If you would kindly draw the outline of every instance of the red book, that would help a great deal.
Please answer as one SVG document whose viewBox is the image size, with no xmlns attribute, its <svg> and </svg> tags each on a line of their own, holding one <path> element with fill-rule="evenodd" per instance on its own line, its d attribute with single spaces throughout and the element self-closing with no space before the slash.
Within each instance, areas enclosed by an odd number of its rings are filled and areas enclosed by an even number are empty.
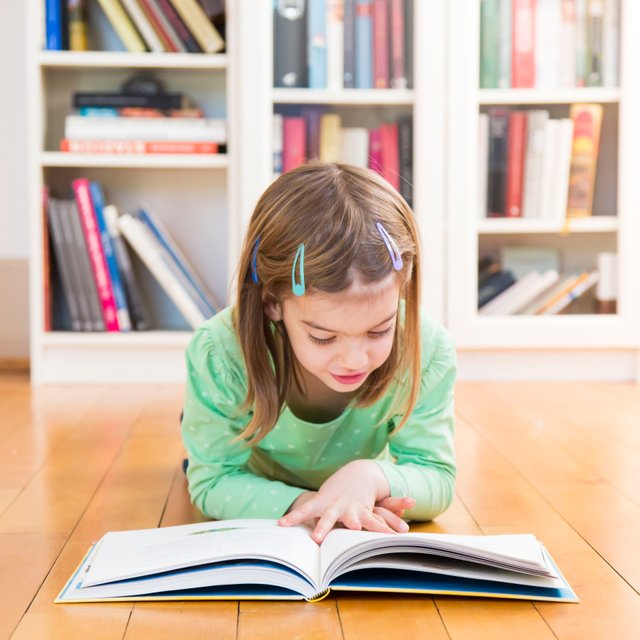
<svg viewBox="0 0 640 640">
<path fill-rule="evenodd" d="M 101 305 L 106 329 L 111 332 L 119 332 L 116 303 L 105 257 L 90 190 L 89 181 L 85 179 L 76 179 L 72 183 L 74 193 L 92 269 L 93 275 Z"/>
<path fill-rule="evenodd" d="M 389 88 L 389 14 L 387 0 L 374 0 L 373 9 L 373 62 L 374 88 Z"/>
<path fill-rule="evenodd" d="M 406 89 L 408 85 L 406 70 L 405 53 L 405 35 L 404 12 L 404 4 L 403 0 L 391 0 L 390 11 L 390 24 L 391 68 L 390 76 L 391 76 L 390 84 L 392 88 L 399 89 Z"/>
<path fill-rule="evenodd" d="M 382 141 L 381 128 L 377 128 L 369 130 L 369 155 L 368 168 L 373 170 L 383 175 L 382 164 Z"/>
<path fill-rule="evenodd" d="M 307 156 L 306 151 L 306 123 L 304 117 L 296 117 L 290 116 L 283 118 L 283 172 L 287 172 L 304 163 Z"/>
<path fill-rule="evenodd" d="M 162 22 L 162 18 L 158 16 L 155 12 L 160 10 L 153 4 L 152 0 L 139 0 L 139 3 L 143 11 L 152 25 L 158 36 L 167 50 L 171 52 L 177 52 L 181 50 L 173 43 L 172 34 L 167 30 Z"/>
<path fill-rule="evenodd" d="M 383 177 L 398 191 L 400 187 L 399 147 L 398 127 L 397 123 L 383 123 L 380 128 L 381 132 L 382 173 Z"/>
<path fill-rule="evenodd" d="M 511 82 L 512 88 L 530 88 L 535 86 L 535 0 L 512 0 L 512 43 Z"/>
<path fill-rule="evenodd" d="M 112 139 L 69 139 L 63 138 L 60 143 L 60 151 L 75 153 L 140 155 L 149 154 L 216 154 L 218 150 L 218 144 L 213 142 L 167 141 L 116 140 Z"/>
<path fill-rule="evenodd" d="M 522 217 L 522 202 L 524 167 L 527 133 L 527 113 L 523 111 L 514 111 L 509 114 L 509 129 L 507 159 L 506 213 L 506 217 Z"/>
</svg>

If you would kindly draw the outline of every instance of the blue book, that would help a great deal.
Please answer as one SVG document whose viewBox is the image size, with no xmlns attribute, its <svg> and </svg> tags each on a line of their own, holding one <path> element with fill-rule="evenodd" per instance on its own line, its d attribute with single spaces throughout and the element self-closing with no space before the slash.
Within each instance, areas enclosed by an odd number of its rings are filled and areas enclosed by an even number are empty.
<svg viewBox="0 0 640 640">
<path fill-rule="evenodd" d="M 186 285 L 195 302 L 205 317 L 213 316 L 221 307 L 199 277 L 182 252 L 155 215 L 149 209 L 141 209 L 133 215 L 147 227 L 155 238 L 169 255 L 179 273 L 178 277 L 182 276 L 181 279 Z"/>
<path fill-rule="evenodd" d="M 81 116 L 102 117 L 119 117 L 119 112 L 117 108 L 107 107 L 82 107 L 79 109 L 79 113 Z"/>
<path fill-rule="evenodd" d="M 327 13 L 326 0 L 309 0 L 308 5 L 308 88 L 323 89 L 327 87 Z"/>
<path fill-rule="evenodd" d="M 356 0 L 355 31 L 355 88 L 368 89 L 373 88 L 373 27 L 372 4 L 372 0 Z"/>
<path fill-rule="evenodd" d="M 131 330 L 131 324 L 128 307 L 122 282 L 111 237 L 106 224 L 103 211 L 105 204 L 104 197 L 101 186 L 96 182 L 91 181 L 90 184 L 90 192 L 96 217 L 96 221 L 100 236 L 109 274 L 111 281 L 116 306 L 119 330 L 125 332 Z"/>
<path fill-rule="evenodd" d="M 64 50 L 63 22 L 64 18 L 63 13 L 62 0 L 45 0 L 45 16 L 46 50 Z"/>
</svg>

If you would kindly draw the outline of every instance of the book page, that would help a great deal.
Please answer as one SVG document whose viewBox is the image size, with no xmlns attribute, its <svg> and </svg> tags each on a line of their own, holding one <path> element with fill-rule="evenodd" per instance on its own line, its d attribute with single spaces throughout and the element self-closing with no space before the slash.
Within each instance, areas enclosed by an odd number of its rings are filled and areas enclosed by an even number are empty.
<svg viewBox="0 0 640 640">
<path fill-rule="evenodd" d="M 303 526 L 284 528 L 278 526 L 276 520 L 228 520 L 165 528 L 131 531 L 110 532 L 99 541 L 92 561 L 85 574 L 84 585 L 89 586 L 145 575 L 216 562 L 243 559 L 263 559 L 276 561 L 298 570 L 316 584 L 319 582 L 319 548 L 310 536 L 310 530 Z"/>
</svg>

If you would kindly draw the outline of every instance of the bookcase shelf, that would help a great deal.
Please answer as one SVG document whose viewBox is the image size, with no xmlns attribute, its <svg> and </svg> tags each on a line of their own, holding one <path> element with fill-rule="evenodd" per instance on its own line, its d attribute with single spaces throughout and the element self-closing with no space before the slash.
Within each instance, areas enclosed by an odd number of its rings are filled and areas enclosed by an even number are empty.
<svg viewBox="0 0 640 640">
<path fill-rule="evenodd" d="M 152 331 L 117 333 L 87 333 L 65 332 L 48 332 L 44 334 L 42 341 L 44 348 L 77 348 L 110 349 L 115 347 L 146 348 L 152 347 L 167 348 L 185 348 L 191 336 L 191 331 L 164 331 L 150 330 Z"/>
<path fill-rule="evenodd" d="M 515 218 L 511 219 L 491 218 L 479 220 L 477 230 L 479 234 L 550 234 L 591 233 L 615 233 L 618 229 L 618 222 L 617 217 L 604 215 L 580 219 L 572 219 L 560 224 L 544 220 Z"/>
<path fill-rule="evenodd" d="M 36 55 L 37 64 L 41 67 L 92 68 L 124 68 L 139 69 L 150 68 L 163 69 L 202 69 L 206 70 L 225 69 L 228 63 L 227 54 L 158 53 L 134 53 L 115 51 L 38 51 Z"/>
<path fill-rule="evenodd" d="M 582 88 L 548 89 L 505 89 L 501 90 L 489 89 L 478 89 L 478 105 L 541 105 L 568 104 L 580 102 L 615 103 L 619 101 L 621 93 L 618 88 L 596 87 L 580 87 Z"/>
<path fill-rule="evenodd" d="M 413 105 L 414 95 L 412 90 L 388 89 L 345 89 L 341 91 L 334 91 L 315 89 L 289 89 L 273 88 L 273 104 L 331 104 L 363 106 L 372 105 Z"/>
<path fill-rule="evenodd" d="M 157 168 L 182 170 L 201 169 L 213 169 L 226 170 L 229 165 L 229 160 L 226 154 L 214 155 L 195 155 L 186 154 L 182 155 L 170 154 L 155 155 L 149 154 L 145 155 L 105 154 L 96 155 L 92 154 L 79 154 L 48 151 L 40 153 L 40 167 L 70 167 L 137 168 Z"/>
</svg>

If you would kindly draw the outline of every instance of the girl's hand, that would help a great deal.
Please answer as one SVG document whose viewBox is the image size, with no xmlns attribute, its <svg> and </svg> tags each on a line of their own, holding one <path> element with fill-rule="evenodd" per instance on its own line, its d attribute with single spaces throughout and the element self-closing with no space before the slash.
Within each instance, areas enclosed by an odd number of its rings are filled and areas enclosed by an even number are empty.
<svg viewBox="0 0 640 640">
<path fill-rule="evenodd" d="M 383 533 L 406 532 L 409 526 L 399 517 L 407 507 L 413 506 L 413 500 L 404 498 L 390 498 L 388 483 L 381 469 L 374 462 L 367 460 L 357 460 L 347 464 L 327 479 L 316 493 L 311 492 L 303 494 L 294 502 L 289 513 L 277 522 L 282 526 L 290 526 L 318 518 L 311 537 L 319 544 L 337 522 L 341 522 L 348 528 L 356 530 L 364 529 Z"/>
</svg>

